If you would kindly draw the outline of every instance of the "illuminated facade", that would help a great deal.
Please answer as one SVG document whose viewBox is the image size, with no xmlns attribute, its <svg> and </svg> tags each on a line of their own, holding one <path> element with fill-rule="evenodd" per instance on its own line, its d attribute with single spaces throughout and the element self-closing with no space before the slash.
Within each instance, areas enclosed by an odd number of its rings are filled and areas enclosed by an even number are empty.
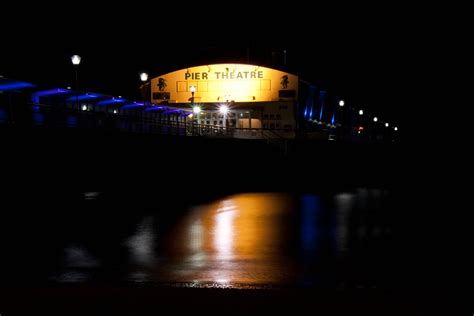
<svg viewBox="0 0 474 316">
<path fill-rule="evenodd" d="M 158 105 L 165 105 L 188 109 L 195 108 L 195 113 L 188 118 L 193 121 L 201 128 L 234 128 L 237 138 L 240 130 L 244 134 L 250 130 L 269 130 L 277 132 L 286 137 L 293 137 L 297 119 L 296 104 L 298 97 L 298 77 L 285 72 L 255 65 L 237 64 L 214 64 L 187 68 L 156 77 L 151 79 L 151 103 Z M 222 111 L 222 106 L 229 111 Z"/>
</svg>

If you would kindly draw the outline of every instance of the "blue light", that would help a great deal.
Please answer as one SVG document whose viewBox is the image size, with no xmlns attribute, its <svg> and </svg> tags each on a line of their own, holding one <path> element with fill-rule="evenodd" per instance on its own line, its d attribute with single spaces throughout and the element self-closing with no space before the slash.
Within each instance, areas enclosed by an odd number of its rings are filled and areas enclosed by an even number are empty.
<svg viewBox="0 0 474 316">
<path fill-rule="evenodd" d="M 333 115 L 331 120 L 331 124 L 334 125 L 335 119 L 335 112 L 334 110 Z"/>
<path fill-rule="evenodd" d="M 128 100 L 126 100 L 122 98 L 112 98 L 110 99 L 101 101 L 96 104 L 100 106 L 103 105 L 107 105 L 120 103 L 124 103 Z"/>
<path fill-rule="evenodd" d="M 321 107 L 320 111 L 319 120 L 322 121 L 323 112 L 324 106 L 325 96 L 326 92 L 324 91 L 320 91 L 321 103 Z"/>
<path fill-rule="evenodd" d="M 58 88 L 54 89 L 38 91 L 33 93 L 32 96 L 38 97 L 55 95 L 60 94 L 64 94 L 73 92 L 70 90 Z"/>
<path fill-rule="evenodd" d="M 87 100 L 94 99 L 98 98 L 102 96 L 101 94 L 87 93 L 86 94 L 82 94 L 77 96 L 77 100 L 81 101 L 83 100 Z M 74 101 L 76 100 L 76 96 L 73 96 L 67 99 L 69 101 Z"/>
<path fill-rule="evenodd" d="M 168 107 L 162 106 L 154 106 L 152 107 L 146 108 L 145 111 L 148 111 L 146 112 L 161 110 L 166 108 Z"/>
<path fill-rule="evenodd" d="M 26 82 L 14 81 L 7 81 L 7 83 L 0 84 L 0 91 L 4 91 L 21 89 L 25 88 L 34 87 L 35 85 Z"/>
<path fill-rule="evenodd" d="M 302 245 L 305 250 L 310 250 L 311 252 L 317 249 L 318 232 L 317 225 L 318 215 L 321 209 L 319 196 L 311 195 L 306 195 L 302 197 L 302 214 L 301 231 Z"/>
<path fill-rule="evenodd" d="M 132 103 L 126 104 L 121 107 L 121 109 L 130 109 L 134 108 L 143 107 L 144 105 L 144 103 L 142 102 L 136 102 Z"/>
<path fill-rule="evenodd" d="M 66 94 L 71 93 L 71 90 L 70 90 L 58 88 L 55 89 L 45 90 L 34 92 L 31 96 L 31 101 L 35 104 L 39 104 L 40 102 L 40 97 L 57 95 L 60 94 Z"/>
</svg>

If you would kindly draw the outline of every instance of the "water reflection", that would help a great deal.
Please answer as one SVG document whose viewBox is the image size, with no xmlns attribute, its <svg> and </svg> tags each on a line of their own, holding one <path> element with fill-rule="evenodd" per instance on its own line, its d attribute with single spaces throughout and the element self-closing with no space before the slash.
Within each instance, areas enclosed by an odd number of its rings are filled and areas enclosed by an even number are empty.
<svg viewBox="0 0 474 316">
<path fill-rule="evenodd" d="M 201 284 L 218 283 L 277 282 L 281 281 L 281 275 L 288 272 L 286 260 L 277 256 L 284 247 L 283 239 L 280 233 L 285 230 L 280 223 L 282 214 L 291 211 L 290 202 L 290 197 L 282 195 L 266 194 L 244 194 L 232 196 L 216 202 L 194 208 L 188 215 L 181 219 L 167 237 L 168 245 L 167 253 L 161 259 L 167 275 L 167 282 L 183 282 L 185 278 Z"/>
<path fill-rule="evenodd" d="M 383 272 L 389 265 L 391 259 L 390 236 L 391 232 L 390 221 L 391 208 L 390 195 L 387 191 L 372 189 L 360 189 L 355 191 L 324 195 L 268 193 L 238 194 L 186 209 L 157 203 L 156 210 L 149 211 L 146 216 L 108 214 L 104 215 L 83 212 L 74 214 L 74 226 L 69 226 L 71 216 L 58 226 L 59 220 L 47 230 L 48 223 L 43 223 L 41 230 L 55 231 L 41 245 L 48 256 L 45 260 L 49 269 L 54 269 L 52 279 L 59 282 L 93 282 L 99 280 L 109 282 L 153 282 L 208 287 L 273 286 L 321 286 L 325 287 L 379 285 L 386 283 Z M 87 203 L 98 203 L 95 211 L 105 208 L 108 202 L 106 194 L 87 193 L 83 197 Z M 36 245 L 32 237 L 31 245 Z"/>
<path fill-rule="evenodd" d="M 130 256 L 133 263 L 141 265 L 149 266 L 153 265 L 155 257 L 154 252 L 154 244 L 156 236 L 155 237 L 156 232 L 154 231 L 153 222 L 153 218 L 149 216 L 143 219 L 138 225 L 136 233 L 128 239 L 125 243 L 130 249 Z"/>
</svg>

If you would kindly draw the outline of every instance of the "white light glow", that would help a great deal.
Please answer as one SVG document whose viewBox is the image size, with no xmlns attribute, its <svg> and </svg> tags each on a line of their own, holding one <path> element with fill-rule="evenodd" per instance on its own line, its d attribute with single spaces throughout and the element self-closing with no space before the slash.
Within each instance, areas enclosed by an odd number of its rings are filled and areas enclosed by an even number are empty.
<svg viewBox="0 0 474 316">
<path fill-rule="evenodd" d="M 87 106 L 86 105 L 82 105 L 82 109 L 83 111 L 87 111 Z"/>
<path fill-rule="evenodd" d="M 118 112 L 115 108 L 113 111 L 114 114 L 117 114 Z"/>
<path fill-rule="evenodd" d="M 345 104 L 343 100 L 340 100 L 339 102 L 339 106 L 341 106 L 341 107 L 345 105 L 343 104 Z"/>
<path fill-rule="evenodd" d="M 232 258 L 234 251 L 234 241 L 235 235 L 233 222 L 237 214 L 236 208 L 231 201 L 227 200 L 222 202 L 222 206 L 217 209 L 215 214 L 214 239 L 214 246 L 217 252 L 220 259 L 228 259 Z"/>
<path fill-rule="evenodd" d="M 375 116 L 373 119 L 374 122 L 377 122 L 378 120 L 377 116 L 376 118 Z"/>
<path fill-rule="evenodd" d="M 359 115 L 363 115 L 364 113 L 362 109 L 360 110 L 359 111 Z"/>
<path fill-rule="evenodd" d="M 200 106 L 195 106 L 193 107 L 193 111 L 195 114 L 199 114 L 201 111 L 201 110 Z"/>
<path fill-rule="evenodd" d="M 385 127 L 389 127 L 389 123 L 385 123 Z"/>
<path fill-rule="evenodd" d="M 393 130 L 398 131 L 398 128 L 396 127 L 393 128 L 395 129 Z"/>
<path fill-rule="evenodd" d="M 140 74 L 140 77 L 141 81 L 145 82 L 146 81 L 148 80 L 148 74 L 144 72 Z"/>
<path fill-rule="evenodd" d="M 81 61 L 81 57 L 78 55 L 73 55 L 71 58 L 71 60 L 74 66 L 75 65 L 79 65 Z"/>
<path fill-rule="evenodd" d="M 190 90 L 193 94 L 196 90 L 196 87 L 193 85 L 190 86 Z"/>
<path fill-rule="evenodd" d="M 227 105 L 221 105 L 219 108 L 220 113 L 224 114 L 225 115 L 228 111 L 229 109 Z"/>
</svg>

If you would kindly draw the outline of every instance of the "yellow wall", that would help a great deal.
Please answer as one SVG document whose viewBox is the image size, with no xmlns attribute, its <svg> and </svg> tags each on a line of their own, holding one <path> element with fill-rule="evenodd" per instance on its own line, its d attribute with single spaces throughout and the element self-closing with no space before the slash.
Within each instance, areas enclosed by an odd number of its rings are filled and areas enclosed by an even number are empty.
<svg viewBox="0 0 474 316">
<path fill-rule="evenodd" d="M 215 64 L 188 68 L 169 73 L 152 79 L 151 84 L 152 102 L 159 103 L 166 99 L 156 99 L 152 96 L 160 96 L 169 95 L 168 103 L 187 103 L 191 102 L 192 93 L 189 88 L 194 85 L 196 88 L 194 99 L 194 103 L 216 103 L 229 101 L 240 102 L 269 102 L 281 100 L 279 93 L 280 90 L 293 90 L 297 98 L 298 84 L 298 77 L 284 72 L 264 67 L 254 65 L 236 64 Z M 287 76 L 286 87 L 283 84 L 284 76 Z M 158 86 L 160 82 L 166 84 Z"/>
</svg>

